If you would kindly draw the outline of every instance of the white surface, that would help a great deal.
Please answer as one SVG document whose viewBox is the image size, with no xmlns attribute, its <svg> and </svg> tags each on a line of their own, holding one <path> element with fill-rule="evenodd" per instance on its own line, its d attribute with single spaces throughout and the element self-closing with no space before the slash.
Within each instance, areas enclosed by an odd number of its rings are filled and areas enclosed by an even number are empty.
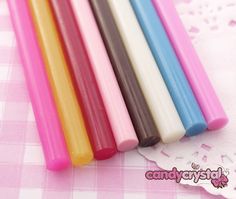
<svg viewBox="0 0 236 199">
<path fill-rule="evenodd" d="M 234 22 L 236 19 L 236 0 L 193 0 L 189 3 L 182 3 L 178 5 L 178 10 L 190 35 L 193 39 L 193 43 L 197 51 L 218 94 L 222 101 L 230 120 L 227 127 L 217 132 L 210 132 L 175 143 L 166 145 L 161 143 L 152 148 L 139 149 L 139 152 L 151 160 L 154 160 L 161 168 L 168 169 L 175 167 L 180 170 L 191 169 L 191 163 L 199 164 L 201 169 L 210 168 L 215 168 L 219 166 L 229 170 L 229 174 L 226 174 L 229 180 L 228 186 L 222 189 L 217 189 L 212 186 L 211 182 L 200 182 L 196 185 L 191 181 L 181 181 L 181 183 L 196 186 L 200 186 L 206 189 L 210 193 L 223 196 L 229 198 L 235 198 L 236 194 L 236 144 L 236 74 L 236 27 Z"/>
</svg>

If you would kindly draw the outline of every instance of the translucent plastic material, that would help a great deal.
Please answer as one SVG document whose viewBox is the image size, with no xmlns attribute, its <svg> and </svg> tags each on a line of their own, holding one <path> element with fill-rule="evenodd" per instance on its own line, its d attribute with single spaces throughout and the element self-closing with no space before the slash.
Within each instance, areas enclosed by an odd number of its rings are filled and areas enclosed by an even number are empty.
<svg viewBox="0 0 236 199">
<path fill-rule="evenodd" d="M 40 52 L 32 22 L 27 5 L 27 1 L 23 0 L 16 3 L 15 0 L 8 0 L 8 4 L 10 11 L 11 17 L 14 27 L 19 48 L 19 50 L 22 60 L 24 72 L 33 109 L 43 150 L 46 162 L 47 169 L 54 170 L 64 169 L 70 165 L 70 161 L 69 156 L 67 152 L 62 130 L 57 113 L 53 98 L 42 58 Z"/>
<path fill-rule="evenodd" d="M 67 59 L 67 62 L 74 80 L 75 85 L 78 98 L 80 102 L 82 111 L 83 111 L 86 122 L 88 128 L 87 130 L 95 157 L 97 159 L 104 159 L 112 157 L 117 151 L 116 146 L 112 132 L 106 113 L 100 92 L 99 91 L 96 80 L 93 73 L 91 65 L 89 60 L 79 31 L 78 30 L 76 22 L 73 16 L 73 12 L 70 5 L 69 1 L 61 0 L 48 0 L 51 4 L 52 8 L 60 34 L 62 39 L 61 42 L 63 43 L 64 49 L 63 49 Z"/>
<path fill-rule="evenodd" d="M 38 40 L 42 51 L 43 57 L 46 67 L 48 76 L 53 92 L 60 117 L 61 121 L 63 127 L 68 149 L 72 160 L 73 165 L 80 165 L 85 164 L 89 162 L 93 159 L 93 155 L 88 136 L 85 127 L 85 125 L 72 83 L 71 78 L 67 66 L 63 53 L 58 34 L 52 15 L 48 1 L 29 0 L 29 6 L 34 22 L 36 30 L 38 36 Z"/>
</svg>

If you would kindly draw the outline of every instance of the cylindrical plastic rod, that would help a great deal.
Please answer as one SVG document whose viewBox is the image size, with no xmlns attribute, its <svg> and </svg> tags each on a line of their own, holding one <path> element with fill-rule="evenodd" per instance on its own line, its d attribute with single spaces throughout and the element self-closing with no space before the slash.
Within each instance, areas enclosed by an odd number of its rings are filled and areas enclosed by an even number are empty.
<svg viewBox="0 0 236 199">
<path fill-rule="evenodd" d="M 170 95 L 154 59 L 150 50 L 140 27 L 130 4 L 129 1 L 123 0 L 115 1 L 108 1 L 113 12 L 114 20 L 118 28 L 126 48 L 128 54 L 132 63 L 133 70 L 134 70 L 138 79 L 143 92 L 145 96 L 151 112 L 157 127 L 160 133 L 161 138 L 164 143 L 168 143 L 176 141 L 183 137 L 185 134 L 185 130 Z"/>
<path fill-rule="evenodd" d="M 136 16 L 141 26 L 154 56 L 164 79 L 167 86 L 171 95 L 184 126 L 186 130 L 186 136 L 192 136 L 201 133 L 207 128 L 207 125 L 199 106 L 195 98 L 188 82 L 186 78 L 176 55 L 163 26 L 156 12 L 151 0 L 139 1 L 141 0 L 130 0 L 131 3 L 136 14 Z"/>
<path fill-rule="evenodd" d="M 110 122 L 113 132 L 117 147 L 119 151 L 124 151 L 129 150 L 137 146 L 138 140 L 127 109 L 123 98 L 111 64 L 98 28 L 95 20 L 90 6 L 88 0 L 70 0 L 77 22 L 80 31 L 89 57 L 92 64 L 93 70 L 101 93 Z"/>
<path fill-rule="evenodd" d="M 181 21 L 175 8 L 172 0 L 153 0 L 153 3 L 159 15 L 172 43 L 176 53 L 182 65 L 182 67 L 195 95 L 196 98 L 200 106 L 208 126 L 208 129 L 215 130 L 219 129 L 223 127 L 228 123 L 228 119 L 220 102 L 203 67 L 199 58 L 183 25 Z"/>
<path fill-rule="evenodd" d="M 71 75 L 73 76 L 78 98 L 80 102 L 82 111 L 84 114 L 86 122 L 88 129 L 88 133 L 94 154 L 94 157 L 99 160 L 104 159 L 110 158 L 117 152 L 116 145 L 109 122 L 107 117 L 106 112 L 101 96 L 100 92 L 97 85 L 95 77 L 92 70 L 90 62 L 86 53 L 86 50 L 83 44 L 83 42 L 74 17 L 73 15 L 73 11 L 69 2 L 64 0 L 48 0 L 51 4 L 52 8 L 56 21 L 57 26 L 61 37 L 61 41 L 64 47 L 63 49 L 66 56 L 68 65 L 71 71 Z"/>
<path fill-rule="evenodd" d="M 29 13 L 26 1 L 20 1 L 16 3 L 15 0 L 8 0 L 8 4 L 10 11 L 10 13 L 15 32 L 20 54 L 22 59 L 24 72 L 33 109 L 43 150 L 46 162 L 47 169 L 52 170 L 58 170 L 66 168 L 70 165 L 70 161 L 69 156 L 67 152 L 62 130 L 57 113 L 56 109 L 51 92 L 50 87 L 38 44 L 36 36 L 31 19 Z"/>
<path fill-rule="evenodd" d="M 124 45 L 118 30 L 116 26 L 107 0 L 90 0 L 91 5 L 97 20 L 97 22 L 110 58 L 112 65 L 122 92 L 129 112 L 137 135 L 139 139 L 139 145 L 142 147 L 151 146 L 159 142 L 160 138 L 156 127 L 146 102 L 131 64 Z"/>
<path fill-rule="evenodd" d="M 53 92 L 61 121 L 63 127 L 67 145 L 71 158 L 73 165 L 80 165 L 85 164 L 89 162 L 93 159 L 93 155 L 88 136 L 86 131 L 84 122 L 80 108 L 78 103 L 73 85 L 71 79 L 64 56 L 60 41 L 53 18 L 50 8 L 49 2 L 44 0 L 40 1 L 36 0 L 23 0 L 28 1 L 30 10 L 34 21 L 36 31 L 38 36 L 38 40 L 40 45 L 46 67 L 47 72 Z"/>
</svg>

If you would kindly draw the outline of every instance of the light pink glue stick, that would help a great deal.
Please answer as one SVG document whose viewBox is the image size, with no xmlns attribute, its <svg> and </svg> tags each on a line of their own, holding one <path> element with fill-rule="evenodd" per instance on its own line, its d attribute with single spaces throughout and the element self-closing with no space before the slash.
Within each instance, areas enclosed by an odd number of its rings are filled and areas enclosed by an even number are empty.
<svg viewBox="0 0 236 199">
<path fill-rule="evenodd" d="M 138 140 L 122 95 L 117 81 L 110 61 L 97 25 L 88 1 L 86 0 L 70 0 L 78 26 L 80 32 L 89 57 L 98 86 L 102 96 L 107 114 L 110 122 L 117 147 L 118 151 L 126 151 L 132 149 L 138 145 Z"/>
<path fill-rule="evenodd" d="M 165 28 L 171 41 L 177 55 L 181 63 L 182 67 L 189 82 L 202 111 L 208 126 L 208 130 L 215 130 L 219 129 L 223 127 L 228 123 L 228 119 L 220 102 L 202 65 L 199 58 L 183 25 L 172 0 L 152 0 L 157 12 L 160 17 Z"/>
<path fill-rule="evenodd" d="M 39 134 L 41 141 L 44 154 L 46 162 L 47 168 L 51 170 L 58 170 L 63 169 L 69 166 L 70 164 L 69 156 L 67 152 L 65 142 L 63 136 L 62 131 L 57 114 L 50 88 L 47 78 L 40 52 L 33 26 L 27 7 L 27 1 L 22 1 L 8 0 L 11 17 L 13 23 L 20 52 L 23 63 L 24 71 L 27 84 L 34 112 Z"/>
</svg>

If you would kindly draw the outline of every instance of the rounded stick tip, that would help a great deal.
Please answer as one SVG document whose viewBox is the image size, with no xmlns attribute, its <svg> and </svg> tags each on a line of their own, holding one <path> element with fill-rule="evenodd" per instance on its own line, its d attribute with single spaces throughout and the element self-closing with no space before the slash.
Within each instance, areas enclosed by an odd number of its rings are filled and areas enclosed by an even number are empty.
<svg viewBox="0 0 236 199">
<path fill-rule="evenodd" d="M 47 169 L 53 171 L 58 171 L 63 170 L 67 168 L 71 165 L 70 160 L 67 158 L 65 158 L 61 157 L 63 158 L 59 158 L 52 160 L 48 161 L 47 164 Z"/>
<path fill-rule="evenodd" d="M 216 118 L 212 120 L 209 122 L 208 123 L 208 130 L 218 130 L 224 127 L 228 124 L 229 120 L 227 117 L 219 117 L 221 118 Z"/>
<path fill-rule="evenodd" d="M 128 139 L 122 142 L 117 146 L 118 150 L 118 151 L 123 152 L 131 150 L 135 148 L 139 143 L 140 142 L 136 139 Z"/>
</svg>

